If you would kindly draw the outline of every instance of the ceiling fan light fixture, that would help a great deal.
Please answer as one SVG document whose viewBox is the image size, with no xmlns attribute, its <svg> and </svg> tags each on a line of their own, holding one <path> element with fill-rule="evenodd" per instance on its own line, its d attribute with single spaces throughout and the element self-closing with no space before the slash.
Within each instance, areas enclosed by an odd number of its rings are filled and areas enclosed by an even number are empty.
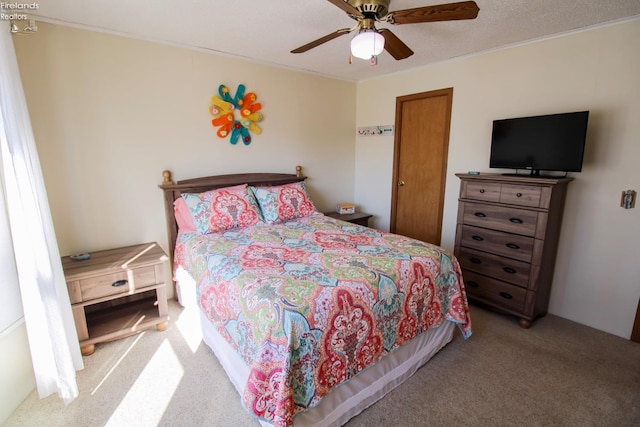
<svg viewBox="0 0 640 427">
<path fill-rule="evenodd" d="M 365 30 L 358 33 L 351 41 L 351 52 L 353 56 L 361 59 L 370 60 L 371 57 L 379 55 L 383 51 L 384 47 L 385 39 L 383 35 L 374 30 Z"/>
</svg>

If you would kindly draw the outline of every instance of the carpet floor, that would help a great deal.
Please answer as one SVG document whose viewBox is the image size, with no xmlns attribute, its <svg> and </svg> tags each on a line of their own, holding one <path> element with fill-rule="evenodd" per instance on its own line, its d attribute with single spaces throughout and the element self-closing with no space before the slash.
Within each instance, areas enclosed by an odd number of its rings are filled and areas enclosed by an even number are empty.
<svg viewBox="0 0 640 427">
<path fill-rule="evenodd" d="M 529 330 L 520 329 L 517 319 L 472 306 L 473 337 L 465 341 L 457 331 L 452 341 L 406 382 L 346 424 L 350 427 L 404 426 L 640 426 L 640 345 L 556 316 L 548 315 L 536 321 Z M 94 355 L 84 357 L 85 369 L 76 374 L 81 395 L 66 407 L 55 395 L 40 400 L 35 392 L 31 393 L 2 426 L 24 426 L 143 426 L 248 426 L 255 427 L 259 424 L 242 408 L 239 396 L 211 351 L 201 340 L 197 314 L 169 300 L 171 324 L 167 331 L 150 330 L 124 339 L 97 345 Z"/>
</svg>

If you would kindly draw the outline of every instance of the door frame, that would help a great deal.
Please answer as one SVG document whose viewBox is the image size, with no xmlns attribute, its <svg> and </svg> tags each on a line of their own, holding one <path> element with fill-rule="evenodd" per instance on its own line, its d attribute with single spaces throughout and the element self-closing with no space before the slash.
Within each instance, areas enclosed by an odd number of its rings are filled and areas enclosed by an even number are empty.
<svg viewBox="0 0 640 427">
<path fill-rule="evenodd" d="M 444 204 L 444 198 L 445 194 L 449 144 L 453 93 L 453 87 L 446 88 L 396 97 L 395 126 L 393 164 L 391 205 L 390 222 L 390 232 L 395 233 L 396 229 L 399 170 L 400 152 L 402 136 L 402 111 L 404 102 L 433 97 L 447 96 L 447 116 L 445 120 L 445 133 L 444 137 L 446 141 L 441 160 L 443 165 L 441 180 L 442 184 L 440 190 L 440 204 L 437 235 L 441 241 Z"/>
</svg>

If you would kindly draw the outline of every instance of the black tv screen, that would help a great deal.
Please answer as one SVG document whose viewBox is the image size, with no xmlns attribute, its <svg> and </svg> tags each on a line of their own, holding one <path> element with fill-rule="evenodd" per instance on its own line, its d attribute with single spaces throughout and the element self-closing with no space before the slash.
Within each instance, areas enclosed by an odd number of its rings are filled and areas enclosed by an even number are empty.
<svg viewBox="0 0 640 427">
<path fill-rule="evenodd" d="M 493 123 L 490 159 L 490 168 L 517 169 L 525 169 L 530 170 L 532 175 L 538 175 L 540 170 L 550 171 L 581 172 L 587 129 L 589 111 L 576 112 L 496 120 Z"/>
</svg>

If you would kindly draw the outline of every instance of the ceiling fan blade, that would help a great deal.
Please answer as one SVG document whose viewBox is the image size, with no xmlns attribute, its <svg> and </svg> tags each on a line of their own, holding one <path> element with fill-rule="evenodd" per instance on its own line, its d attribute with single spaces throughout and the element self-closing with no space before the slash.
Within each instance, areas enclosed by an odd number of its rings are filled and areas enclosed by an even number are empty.
<svg viewBox="0 0 640 427">
<path fill-rule="evenodd" d="M 384 49 L 392 56 L 397 60 L 405 59 L 414 54 L 414 52 L 403 42 L 393 33 L 389 30 L 384 28 L 379 30 L 379 33 L 383 35 L 385 39 Z"/>
<path fill-rule="evenodd" d="M 344 0 L 327 0 L 331 3 L 346 12 L 347 14 L 363 18 L 364 16 L 360 11 Z"/>
<path fill-rule="evenodd" d="M 401 10 L 390 12 L 387 16 L 387 21 L 393 24 L 405 24 L 444 21 L 456 20 L 475 19 L 480 9 L 474 1 L 459 2 Z"/>
<path fill-rule="evenodd" d="M 318 46 L 336 38 L 351 31 L 348 27 L 347 29 L 341 29 L 320 38 L 297 48 L 291 51 L 291 53 L 302 53 L 307 51 Z"/>
</svg>

